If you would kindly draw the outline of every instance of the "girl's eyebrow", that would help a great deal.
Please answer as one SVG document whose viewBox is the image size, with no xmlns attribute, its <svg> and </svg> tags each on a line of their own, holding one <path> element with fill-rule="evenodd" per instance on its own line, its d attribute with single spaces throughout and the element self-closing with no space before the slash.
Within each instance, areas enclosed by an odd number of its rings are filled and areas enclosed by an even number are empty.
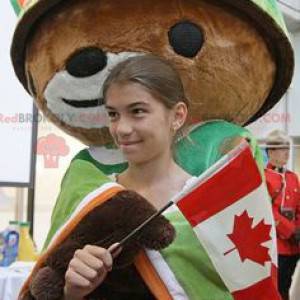
<svg viewBox="0 0 300 300">
<path fill-rule="evenodd" d="M 149 103 L 145 102 L 135 102 L 128 105 L 128 107 L 129 109 L 136 106 L 140 105 L 149 106 Z M 105 106 L 106 109 L 114 110 L 116 109 L 112 106 L 106 105 Z"/>
<path fill-rule="evenodd" d="M 114 110 L 114 107 L 106 105 L 105 106 L 106 109 Z"/>
<path fill-rule="evenodd" d="M 141 101 L 140 102 L 136 102 L 132 103 L 129 105 L 128 104 L 128 108 L 130 108 L 140 105 L 149 106 L 149 103 Z"/>
</svg>

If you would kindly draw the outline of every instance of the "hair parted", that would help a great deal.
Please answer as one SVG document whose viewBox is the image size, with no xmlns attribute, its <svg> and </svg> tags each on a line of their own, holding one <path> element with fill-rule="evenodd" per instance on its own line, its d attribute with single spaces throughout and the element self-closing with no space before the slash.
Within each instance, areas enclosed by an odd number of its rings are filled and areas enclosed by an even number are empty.
<svg viewBox="0 0 300 300">
<path fill-rule="evenodd" d="M 132 82 L 141 84 L 144 87 L 156 98 L 162 102 L 166 107 L 170 109 L 179 102 L 184 102 L 188 107 L 188 101 L 185 95 L 183 85 L 180 76 L 170 63 L 156 56 L 149 54 L 131 57 L 115 66 L 103 84 L 103 97 L 105 102 L 106 95 L 109 88 L 112 84 L 124 84 Z"/>
</svg>

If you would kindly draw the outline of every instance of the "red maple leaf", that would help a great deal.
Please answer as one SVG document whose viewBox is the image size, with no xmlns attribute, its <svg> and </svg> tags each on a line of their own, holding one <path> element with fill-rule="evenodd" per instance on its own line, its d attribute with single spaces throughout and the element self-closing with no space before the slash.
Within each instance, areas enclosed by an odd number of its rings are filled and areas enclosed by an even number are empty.
<svg viewBox="0 0 300 300">
<path fill-rule="evenodd" d="M 263 219 L 257 225 L 252 228 L 253 222 L 253 217 L 249 216 L 246 210 L 239 216 L 235 215 L 234 226 L 232 233 L 227 235 L 236 247 L 224 253 L 226 255 L 235 250 L 238 250 L 242 263 L 245 259 L 249 259 L 261 265 L 265 265 L 265 262 L 270 261 L 269 250 L 267 247 L 260 245 L 263 243 L 271 239 L 270 233 L 271 229 L 271 225 L 265 224 Z"/>
</svg>

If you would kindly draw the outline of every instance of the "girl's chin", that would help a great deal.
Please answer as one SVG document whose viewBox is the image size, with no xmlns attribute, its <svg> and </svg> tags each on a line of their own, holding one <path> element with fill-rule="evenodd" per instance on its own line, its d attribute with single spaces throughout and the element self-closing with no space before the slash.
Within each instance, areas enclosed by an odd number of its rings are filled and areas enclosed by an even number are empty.
<svg viewBox="0 0 300 300">
<path fill-rule="evenodd" d="M 133 164 L 138 164 L 143 163 L 149 160 L 145 157 L 144 152 L 140 151 L 129 151 L 127 152 L 123 152 L 123 154 L 128 163 Z"/>
<path fill-rule="evenodd" d="M 137 165 L 145 163 L 147 160 L 144 158 L 140 157 L 137 155 L 124 155 L 128 163 L 132 165 L 132 164 Z"/>
</svg>

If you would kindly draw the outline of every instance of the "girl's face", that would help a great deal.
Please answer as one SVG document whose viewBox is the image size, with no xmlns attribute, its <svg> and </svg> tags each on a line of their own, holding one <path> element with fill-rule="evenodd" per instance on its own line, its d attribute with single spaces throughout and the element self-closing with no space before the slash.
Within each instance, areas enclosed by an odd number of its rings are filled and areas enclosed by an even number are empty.
<svg viewBox="0 0 300 300">
<path fill-rule="evenodd" d="M 131 83 L 123 84 L 113 83 L 109 88 L 106 95 L 106 107 L 110 122 L 109 126 L 110 132 L 117 144 L 129 162 L 134 163 L 141 163 L 149 161 L 163 154 L 167 151 L 171 153 L 171 147 L 174 134 L 174 124 L 179 125 L 178 114 L 175 107 L 171 109 L 166 108 L 164 104 L 151 95 L 148 90 L 138 83 Z"/>
</svg>

